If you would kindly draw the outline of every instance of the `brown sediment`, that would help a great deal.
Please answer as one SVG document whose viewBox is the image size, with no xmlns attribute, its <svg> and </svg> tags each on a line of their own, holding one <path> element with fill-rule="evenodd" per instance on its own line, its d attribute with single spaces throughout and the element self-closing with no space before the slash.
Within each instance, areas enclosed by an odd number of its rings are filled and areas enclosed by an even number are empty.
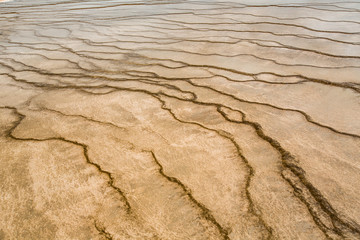
<svg viewBox="0 0 360 240">
<path fill-rule="evenodd" d="M 0 233 L 7 237 L 49 239 L 79 238 L 136 239 L 360 239 L 359 188 L 355 183 L 360 179 L 358 160 L 360 154 L 359 96 L 360 88 L 360 34 L 358 30 L 360 6 L 357 2 L 308 3 L 276 2 L 243 3 L 214 1 L 112 2 L 71 1 L 37 3 L 12 1 L 0 7 L 0 85 L 0 154 L 1 184 L 0 214 L 6 219 L 0 222 Z"/>
</svg>

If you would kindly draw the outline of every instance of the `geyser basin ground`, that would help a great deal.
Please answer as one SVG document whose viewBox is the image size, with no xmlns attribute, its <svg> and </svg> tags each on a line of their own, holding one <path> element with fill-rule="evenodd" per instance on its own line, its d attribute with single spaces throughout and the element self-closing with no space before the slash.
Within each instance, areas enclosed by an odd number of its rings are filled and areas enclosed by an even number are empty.
<svg viewBox="0 0 360 240">
<path fill-rule="evenodd" d="M 131 1 L 108 0 L 104 1 L 34 1 L 18 0 L 0 3 L 0 239 L 234 239 L 360 239 L 360 233 L 360 77 L 360 3 L 337 1 Z"/>
</svg>

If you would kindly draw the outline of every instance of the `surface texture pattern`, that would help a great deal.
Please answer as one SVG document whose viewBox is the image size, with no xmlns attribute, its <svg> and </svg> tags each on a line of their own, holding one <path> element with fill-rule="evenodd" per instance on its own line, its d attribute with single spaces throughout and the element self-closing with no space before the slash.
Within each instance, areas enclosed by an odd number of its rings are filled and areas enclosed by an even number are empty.
<svg viewBox="0 0 360 240">
<path fill-rule="evenodd" d="M 0 2 L 0 239 L 217 239 L 360 239 L 360 4 L 355 1 L 279 1 L 151 0 L 147 1 L 93 0 L 17 0 Z"/>
</svg>

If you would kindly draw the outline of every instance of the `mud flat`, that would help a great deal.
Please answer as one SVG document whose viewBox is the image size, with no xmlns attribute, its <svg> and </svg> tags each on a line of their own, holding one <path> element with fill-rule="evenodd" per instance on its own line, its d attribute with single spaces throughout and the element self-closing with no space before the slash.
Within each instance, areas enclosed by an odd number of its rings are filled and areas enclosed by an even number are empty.
<svg viewBox="0 0 360 240">
<path fill-rule="evenodd" d="M 0 239 L 282 239 L 360 239 L 360 41 L 360 4 L 355 2 L 299 1 L 111 1 L 18 1 L 0 3 Z"/>
</svg>

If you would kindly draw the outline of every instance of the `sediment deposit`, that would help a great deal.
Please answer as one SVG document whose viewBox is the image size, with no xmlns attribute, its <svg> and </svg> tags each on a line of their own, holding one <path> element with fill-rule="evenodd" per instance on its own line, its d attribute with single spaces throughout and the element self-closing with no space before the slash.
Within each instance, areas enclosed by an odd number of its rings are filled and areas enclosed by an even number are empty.
<svg viewBox="0 0 360 240">
<path fill-rule="evenodd" d="M 360 4 L 355 2 L 297 1 L 130 1 L 108 0 L 20 1 L 0 2 L 0 239 L 249 239 L 360 239 Z"/>
</svg>

